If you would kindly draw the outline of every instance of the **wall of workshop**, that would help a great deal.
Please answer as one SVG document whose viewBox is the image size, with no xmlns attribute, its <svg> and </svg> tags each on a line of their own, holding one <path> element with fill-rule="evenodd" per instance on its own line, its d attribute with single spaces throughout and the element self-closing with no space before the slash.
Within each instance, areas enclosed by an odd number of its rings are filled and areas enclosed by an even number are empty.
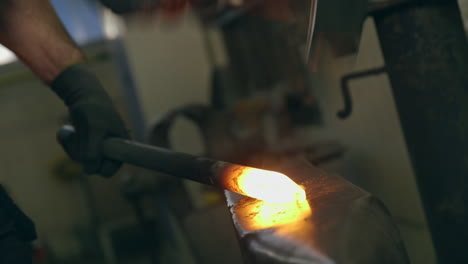
<svg viewBox="0 0 468 264">
<path fill-rule="evenodd" d="M 177 107 L 192 103 L 208 104 L 208 99 L 210 68 L 205 51 L 201 29 L 194 17 L 188 15 L 175 22 L 162 23 L 157 21 L 153 23 L 147 23 L 148 21 L 131 20 L 127 21 L 124 39 L 133 76 L 135 80 L 144 114 L 147 122 L 151 122 L 160 115 Z"/>
<path fill-rule="evenodd" d="M 123 37 L 133 78 L 136 86 L 140 104 L 148 127 L 164 114 L 181 106 L 194 103 L 208 105 L 209 97 L 211 66 L 207 56 L 201 27 L 193 16 L 189 14 L 174 22 L 167 23 L 132 20 L 126 20 L 126 33 Z M 170 138 L 173 149 L 183 152 L 194 154 L 202 154 L 204 148 L 200 140 L 200 134 L 197 128 L 187 120 L 179 119 L 174 125 Z M 194 206 L 198 208 L 203 207 L 204 202 L 199 194 L 202 186 L 195 182 L 184 181 Z"/>
<path fill-rule="evenodd" d="M 68 257 L 80 254 L 80 246 L 75 234 L 78 228 L 86 226 L 89 221 L 89 214 L 85 206 L 84 199 L 80 186 L 77 182 L 63 182 L 52 175 L 53 164 L 58 160 L 65 158 L 65 154 L 57 144 L 55 135 L 61 121 L 66 114 L 66 109 L 51 91 L 22 67 L 11 75 L 0 75 L 0 130 L 2 135 L 0 153 L 0 182 L 5 185 L 18 205 L 34 220 L 41 240 L 46 241 L 58 257 Z M 118 178 L 107 180 L 94 176 L 90 178 L 96 195 L 99 215 L 104 224 L 130 215 L 130 210 L 119 195 L 118 186 Z M 99 77 L 117 102 L 122 102 L 121 87 L 116 76 L 113 65 L 108 59 L 107 61 L 92 63 L 92 69 Z"/>
<path fill-rule="evenodd" d="M 468 34 L 468 0 L 458 0 L 462 16 L 464 18 L 464 22 L 465 28 Z"/>
</svg>

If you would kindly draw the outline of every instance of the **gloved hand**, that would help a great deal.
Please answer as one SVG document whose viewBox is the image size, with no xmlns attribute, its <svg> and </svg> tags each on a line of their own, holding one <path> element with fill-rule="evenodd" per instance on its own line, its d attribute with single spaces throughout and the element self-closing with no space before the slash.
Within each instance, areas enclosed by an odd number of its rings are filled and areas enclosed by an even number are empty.
<svg viewBox="0 0 468 264">
<path fill-rule="evenodd" d="M 129 138 L 128 132 L 120 116 L 116 110 L 109 96 L 103 88 L 98 79 L 81 64 L 77 64 L 69 67 L 58 76 L 51 84 L 52 90 L 62 99 L 69 110 L 71 121 L 76 133 L 66 140 L 71 142 L 61 142 L 65 150 L 73 160 L 80 162 L 83 166 L 86 173 L 91 174 L 100 174 L 107 177 L 112 176 L 121 166 L 120 162 L 115 161 L 104 158 L 101 151 L 103 141 L 110 137 Z"/>
</svg>

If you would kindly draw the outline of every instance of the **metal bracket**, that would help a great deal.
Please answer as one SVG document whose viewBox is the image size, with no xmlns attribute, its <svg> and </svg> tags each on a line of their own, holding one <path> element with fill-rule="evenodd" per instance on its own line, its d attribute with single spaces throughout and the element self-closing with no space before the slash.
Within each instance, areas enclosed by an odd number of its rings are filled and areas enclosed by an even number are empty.
<svg viewBox="0 0 468 264">
<path fill-rule="evenodd" d="M 337 116 L 342 120 L 346 119 L 351 115 L 353 108 L 352 98 L 351 95 L 349 83 L 352 80 L 363 78 L 370 76 L 386 73 L 386 67 L 378 67 L 380 68 L 375 68 L 363 71 L 356 72 L 352 73 L 346 75 L 341 78 L 341 87 L 344 103 L 344 107 L 342 110 L 338 111 Z"/>
</svg>

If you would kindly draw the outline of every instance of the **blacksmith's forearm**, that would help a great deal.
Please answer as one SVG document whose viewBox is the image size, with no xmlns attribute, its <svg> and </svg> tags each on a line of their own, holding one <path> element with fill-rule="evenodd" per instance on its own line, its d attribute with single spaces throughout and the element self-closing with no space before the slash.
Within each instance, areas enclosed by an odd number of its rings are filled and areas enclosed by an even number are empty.
<svg viewBox="0 0 468 264">
<path fill-rule="evenodd" d="M 0 42 L 11 50 L 39 76 L 45 83 L 49 84 L 60 73 L 68 66 L 84 60 L 84 56 L 65 30 L 48 0 L 0 0 Z"/>
</svg>

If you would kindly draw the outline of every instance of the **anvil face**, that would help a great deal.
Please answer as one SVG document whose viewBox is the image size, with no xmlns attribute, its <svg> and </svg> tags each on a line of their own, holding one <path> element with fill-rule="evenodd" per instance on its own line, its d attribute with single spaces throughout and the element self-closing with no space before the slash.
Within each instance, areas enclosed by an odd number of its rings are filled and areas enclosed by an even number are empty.
<svg viewBox="0 0 468 264">
<path fill-rule="evenodd" d="M 287 160 L 265 168 L 281 172 L 289 176 L 306 190 L 307 200 L 281 204 L 272 204 L 251 198 L 240 198 L 235 194 L 227 192 L 227 197 L 246 263 L 292 263 L 296 264 L 313 263 L 409 263 L 406 251 L 403 245 L 398 231 L 384 205 L 376 198 L 338 176 L 328 174 L 313 166 L 306 161 Z"/>
</svg>

